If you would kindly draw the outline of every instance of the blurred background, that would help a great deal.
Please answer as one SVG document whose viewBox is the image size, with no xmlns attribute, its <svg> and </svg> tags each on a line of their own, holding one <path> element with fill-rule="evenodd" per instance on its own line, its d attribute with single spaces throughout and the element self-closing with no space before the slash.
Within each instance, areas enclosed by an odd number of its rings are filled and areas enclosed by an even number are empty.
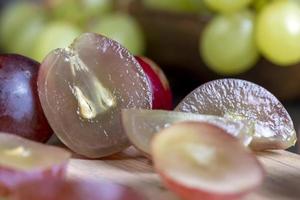
<svg viewBox="0 0 300 200">
<path fill-rule="evenodd" d="M 231 77 L 245 79 L 259 84 L 268 89 L 283 102 L 292 116 L 296 129 L 300 131 L 300 6 L 300 0 L 249 0 L 231 1 L 204 0 L 46 0 L 0 0 L 0 53 L 18 53 L 29 57 L 41 62 L 46 55 L 52 50 L 61 47 L 66 47 L 82 32 L 96 32 L 107 36 L 119 42 L 129 49 L 134 55 L 144 55 L 156 61 L 167 75 L 175 97 L 174 106 L 190 92 L 202 83 L 218 78 Z M 300 152 L 295 146 L 291 151 Z"/>
</svg>

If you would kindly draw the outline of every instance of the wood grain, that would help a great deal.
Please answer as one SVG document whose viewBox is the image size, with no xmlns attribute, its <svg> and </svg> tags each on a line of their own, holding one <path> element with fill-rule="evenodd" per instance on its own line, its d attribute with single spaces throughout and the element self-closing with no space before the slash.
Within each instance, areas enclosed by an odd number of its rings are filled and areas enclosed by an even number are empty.
<svg viewBox="0 0 300 200">
<path fill-rule="evenodd" d="M 96 180 L 107 179 L 130 186 L 145 194 L 149 200 L 180 200 L 177 196 L 165 189 L 157 174 L 155 173 L 149 160 L 141 155 L 133 148 L 130 148 L 123 152 L 108 158 L 100 160 L 90 160 L 78 157 L 78 156 L 72 159 L 69 165 L 68 174 L 71 178 L 87 179 Z M 272 152 L 257 153 L 259 159 L 265 168 L 267 173 L 264 184 L 256 191 L 244 198 L 246 200 L 300 200 L 300 156 L 295 154 L 284 151 L 272 151 Z"/>
</svg>

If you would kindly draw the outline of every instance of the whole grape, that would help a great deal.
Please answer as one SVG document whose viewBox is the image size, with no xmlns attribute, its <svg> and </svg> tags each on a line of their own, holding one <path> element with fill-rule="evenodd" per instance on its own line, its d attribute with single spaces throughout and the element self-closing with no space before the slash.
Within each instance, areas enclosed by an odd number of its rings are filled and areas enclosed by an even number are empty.
<svg viewBox="0 0 300 200">
<path fill-rule="evenodd" d="M 233 14 L 216 16 L 207 26 L 204 31 L 200 40 L 200 44 L 201 54 L 203 59 L 208 66 L 214 71 L 220 74 L 225 75 L 229 75 L 238 74 L 246 71 L 252 67 L 256 62 L 258 58 L 258 53 L 257 49 L 255 45 L 254 32 L 254 15 L 249 11 L 245 11 L 236 13 Z"/>
<path fill-rule="evenodd" d="M 224 13 L 235 12 L 240 10 L 248 6 L 252 1 L 253 0 L 204 0 L 205 4 L 210 8 L 218 12 Z"/>
<path fill-rule="evenodd" d="M 264 8 L 258 16 L 256 30 L 256 39 L 258 47 L 262 54 L 271 61 L 276 64 L 283 66 L 294 64 L 300 61 L 300 6 L 297 2 L 293 1 L 274 1 Z"/>
<path fill-rule="evenodd" d="M 170 11 L 179 12 L 197 12 L 206 10 L 205 6 L 202 0 L 143 0 L 143 2 L 145 5 L 146 6 L 155 9 Z"/>
<path fill-rule="evenodd" d="M 135 19 L 130 16 L 126 14 L 116 13 L 105 16 L 101 20 L 101 21 L 92 28 L 92 32 L 98 33 L 106 36 L 114 40 L 115 40 L 124 46 L 128 49 L 129 49 L 132 54 L 136 54 L 138 55 L 143 53 L 145 47 L 144 36 L 142 31 L 139 25 L 135 20 Z"/>
</svg>

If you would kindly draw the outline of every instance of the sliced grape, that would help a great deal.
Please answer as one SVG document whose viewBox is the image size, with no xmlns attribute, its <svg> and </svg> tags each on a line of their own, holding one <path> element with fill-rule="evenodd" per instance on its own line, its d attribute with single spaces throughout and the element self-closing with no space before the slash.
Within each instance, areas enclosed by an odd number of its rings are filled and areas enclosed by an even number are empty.
<svg viewBox="0 0 300 200">
<path fill-rule="evenodd" d="M 95 182 L 84 180 L 71 180 L 52 179 L 48 180 L 38 180 L 19 185 L 11 196 L 9 200 L 143 200 L 145 199 L 140 193 L 129 187 L 108 181 L 104 180 Z"/>
<path fill-rule="evenodd" d="M 0 133 L 0 192 L 0 196 L 10 192 L 19 184 L 23 182 L 44 178 L 46 179 L 51 178 L 62 178 L 66 173 L 66 165 L 68 160 L 71 156 L 71 154 L 65 150 L 55 147 L 45 145 L 28 140 L 22 138 L 11 134 Z"/>
<path fill-rule="evenodd" d="M 235 12 L 247 7 L 252 1 L 253 0 L 204 0 L 205 4 L 210 8 L 214 10 L 219 12 L 226 13 Z"/>
<path fill-rule="evenodd" d="M 152 94 L 150 86 L 145 73 L 132 55 L 118 43 L 105 37 L 92 33 L 86 33 L 77 38 L 69 48 L 63 49 L 59 49 L 49 54 L 42 63 L 38 79 L 38 86 L 39 94 L 43 109 L 50 124 L 57 136 L 69 147 L 74 151 L 80 154 L 90 157 L 100 157 L 109 155 L 117 152 L 128 146 L 128 140 L 122 129 L 120 112 L 122 108 L 146 108 L 148 109 L 152 107 Z"/>
<path fill-rule="evenodd" d="M 48 24 L 46 28 L 38 35 L 34 45 L 34 49 L 31 56 L 35 59 L 39 61 L 42 61 L 46 55 L 56 48 L 62 48 L 68 45 L 77 37 L 81 34 L 81 31 L 76 27 L 70 24 L 63 22 L 53 22 L 49 24 Z"/>
<path fill-rule="evenodd" d="M 257 45 L 262 54 L 272 62 L 282 66 L 286 66 L 300 62 L 300 6 L 297 2 L 293 1 L 273 1 L 265 7 L 258 16 L 257 20 L 256 31 L 256 37 Z"/>
<path fill-rule="evenodd" d="M 122 109 L 122 122 L 127 135 L 129 139 L 138 149 L 147 154 L 150 154 L 150 143 L 155 134 L 161 130 L 167 127 L 176 122 L 185 121 L 198 121 L 207 122 L 215 125 L 225 130 L 229 133 L 237 137 L 247 146 L 251 142 L 254 131 L 253 127 L 245 121 L 239 121 L 231 120 L 216 116 L 208 115 L 204 115 L 171 111 L 153 110 L 129 109 Z"/>
<path fill-rule="evenodd" d="M 98 24 L 97 24 L 92 28 L 92 32 L 98 33 L 106 36 L 114 40 L 115 40 L 127 48 L 133 54 L 143 54 L 145 47 L 145 43 L 143 33 L 139 25 L 135 20 L 135 19 L 130 16 L 125 14 L 116 13 L 105 16 L 101 19 Z"/>
<path fill-rule="evenodd" d="M 254 15 L 249 11 L 244 11 L 236 13 L 225 15 L 221 15 L 214 17 L 211 21 L 205 28 L 201 38 L 200 39 L 200 45 L 201 55 L 208 67 L 217 73 L 223 75 L 230 75 L 239 74 L 244 72 L 250 69 L 257 62 L 258 58 L 258 51 L 256 47 L 254 35 Z"/>
<path fill-rule="evenodd" d="M 193 91 L 182 100 L 176 108 L 177 111 L 196 113 L 226 117 L 232 119 L 243 119 L 255 124 L 255 132 L 251 147 L 256 150 L 273 149 L 285 149 L 295 144 L 297 138 L 293 123 L 287 111 L 277 98 L 264 88 L 248 81 L 236 79 L 221 79 L 219 80 L 215 80 L 202 85 Z"/>
<path fill-rule="evenodd" d="M 225 200 L 240 199 L 263 183 L 264 171 L 256 157 L 235 138 L 228 134 L 223 130 L 213 125 L 201 122 L 181 122 L 159 132 L 154 138 L 151 145 L 154 165 L 157 171 L 168 188 L 177 194 L 183 199 L 188 200 Z"/>
</svg>

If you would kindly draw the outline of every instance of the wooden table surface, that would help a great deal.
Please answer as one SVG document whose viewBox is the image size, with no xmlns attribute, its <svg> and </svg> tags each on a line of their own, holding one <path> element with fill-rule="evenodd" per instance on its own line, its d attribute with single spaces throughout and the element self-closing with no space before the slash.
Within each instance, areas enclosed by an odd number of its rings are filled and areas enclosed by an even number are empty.
<svg viewBox="0 0 300 200">
<path fill-rule="evenodd" d="M 130 148 L 123 152 L 108 158 L 100 160 L 89 160 L 76 156 L 70 161 L 68 172 L 68 176 L 72 178 L 88 179 L 92 180 L 107 179 L 130 186 L 145 194 L 149 200 L 179 200 L 176 196 L 166 189 L 165 189 L 158 176 L 154 171 L 150 161 L 142 156 L 134 148 Z M 300 156 L 295 154 L 284 151 L 274 151 L 272 152 L 259 153 L 258 157 L 265 168 L 267 175 L 264 184 L 256 191 L 247 196 L 244 200 L 300 200 Z"/>
</svg>

